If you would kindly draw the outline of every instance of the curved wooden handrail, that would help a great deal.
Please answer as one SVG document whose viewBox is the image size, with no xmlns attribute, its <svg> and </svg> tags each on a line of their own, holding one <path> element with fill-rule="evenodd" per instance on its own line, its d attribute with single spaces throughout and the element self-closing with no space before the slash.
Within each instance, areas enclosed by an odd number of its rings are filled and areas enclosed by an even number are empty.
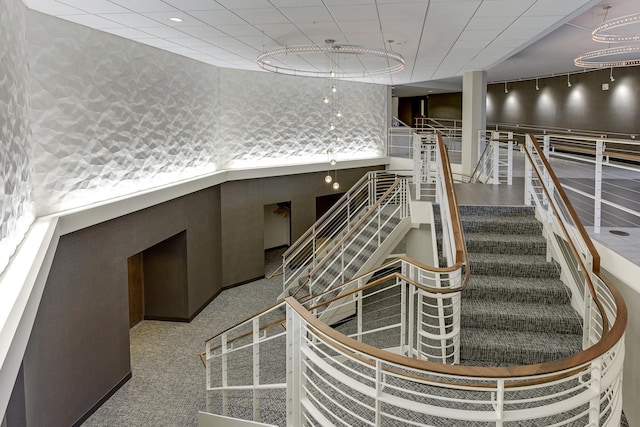
<svg viewBox="0 0 640 427">
<path fill-rule="evenodd" d="M 543 153 L 541 148 L 537 142 L 534 135 L 530 135 L 532 145 L 537 152 L 546 169 L 549 176 L 553 182 L 557 192 L 566 208 L 581 237 L 587 246 L 592 258 L 592 272 L 602 279 L 599 275 L 600 267 L 600 257 L 582 223 L 569 200 L 557 177 L 551 168 L 547 158 Z M 603 333 L 607 332 L 609 328 L 607 317 L 602 304 L 598 297 L 589 273 L 584 274 L 590 294 L 602 318 L 602 323 Z M 560 226 L 575 257 L 579 263 L 582 271 L 587 273 L 588 269 L 584 264 L 581 256 L 570 236 L 563 222 L 559 221 Z M 542 187 L 549 201 L 553 200 L 544 184 Z M 535 172 L 540 182 L 545 182 L 536 168 L 532 168 Z M 550 204 L 557 218 L 560 218 L 559 213 L 553 203 Z M 524 151 L 530 162 L 534 164 L 529 152 L 525 149 Z"/>
<path fill-rule="evenodd" d="M 318 319 L 293 297 L 287 297 L 284 301 L 314 329 L 334 341 L 347 348 L 351 348 L 358 352 L 389 363 L 413 369 L 445 375 L 472 378 L 513 378 L 561 374 L 569 370 L 579 369 L 585 364 L 599 357 L 615 345 L 623 335 L 627 319 L 626 307 L 618 289 L 606 282 L 618 307 L 618 315 L 613 326 L 603 337 L 600 341 L 589 348 L 566 358 L 537 364 L 506 367 L 489 367 L 450 365 L 416 359 L 383 350 L 373 346 L 365 344 L 347 336 L 325 324 Z"/>
</svg>

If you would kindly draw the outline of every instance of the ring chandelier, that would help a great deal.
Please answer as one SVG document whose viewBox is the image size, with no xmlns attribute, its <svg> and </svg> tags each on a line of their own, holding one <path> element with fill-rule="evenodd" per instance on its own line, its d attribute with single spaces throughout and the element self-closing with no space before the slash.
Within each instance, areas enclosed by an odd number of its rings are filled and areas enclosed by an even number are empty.
<svg viewBox="0 0 640 427">
<path fill-rule="evenodd" d="M 630 59 L 609 60 L 597 59 L 619 55 L 627 55 L 640 52 L 640 45 L 632 45 L 621 47 L 613 47 L 587 52 L 574 59 L 574 65 L 581 67 L 590 67 L 605 68 L 622 67 L 640 65 L 640 57 L 636 56 Z M 627 25 L 640 24 L 640 13 L 636 13 L 607 21 L 595 28 L 592 33 L 592 40 L 604 43 L 617 43 L 640 42 L 640 33 L 630 34 L 622 34 L 613 31 Z"/>
<path fill-rule="evenodd" d="M 401 71 L 405 66 L 405 61 L 402 55 L 392 51 L 380 48 L 372 48 L 353 45 L 335 44 L 332 40 L 328 40 L 326 45 L 305 45 L 287 46 L 267 51 L 257 57 L 257 64 L 264 70 L 276 73 L 309 77 L 333 77 L 346 79 L 353 78 L 362 78 L 389 74 Z M 285 62 L 287 56 L 292 55 L 304 56 L 309 55 L 325 55 L 330 56 L 335 54 L 356 55 L 360 57 L 373 57 L 386 59 L 387 67 L 377 69 L 352 71 L 346 70 L 325 70 L 294 68 L 283 66 L 272 65 L 270 60 L 281 60 Z"/>
</svg>

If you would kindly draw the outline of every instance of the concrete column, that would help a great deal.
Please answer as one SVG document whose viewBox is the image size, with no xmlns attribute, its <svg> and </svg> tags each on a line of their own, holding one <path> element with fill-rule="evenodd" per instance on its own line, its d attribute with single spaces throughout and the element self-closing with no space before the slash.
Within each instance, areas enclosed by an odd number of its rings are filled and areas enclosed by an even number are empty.
<svg viewBox="0 0 640 427">
<path fill-rule="evenodd" d="M 486 128 L 486 96 L 487 78 L 486 71 L 469 71 L 464 73 L 463 80 L 462 119 L 463 119 L 462 132 L 462 173 L 470 176 L 478 160 L 478 131 Z"/>
</svg>

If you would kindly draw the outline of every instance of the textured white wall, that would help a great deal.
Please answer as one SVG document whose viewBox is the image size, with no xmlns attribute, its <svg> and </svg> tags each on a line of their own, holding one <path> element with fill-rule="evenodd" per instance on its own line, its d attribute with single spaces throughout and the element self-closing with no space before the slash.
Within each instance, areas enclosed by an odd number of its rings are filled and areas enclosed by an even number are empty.
<svg viewBox="0 0 640 427">
<path fill-rule="evenodd" d="M 18 0 L 2 0 L 0 4 L 0 216 L 0 274 L 6 266 L 10 257 L 33 221 L 35 212 L 32 182 L 33 170 L 31 160 L 29 109 L 29 72 L 27 56 L 27 45 L 25 35 L 25 6 Z"/>
<path fill-rule="evenodd" d="M 323 79 L 307 78 L 220 68 L 221 125 L 220 143 L 224 150 L 225 158 L 221 159 L 227 168 L 248 167 L 277 164 L 328 161 L 326 150 L 331 145 L 339 160 L 377 157 L 384 154 L 386 123 L 386 86 L 351 82 L 340 82 L 340 108 L 344 116 L 340 119 L 334 118 L 341 140 L 336 142 L 328 126 L 331 113 L 329 106 L 322 102 L 326 83 Z"/>
<path fill-rule="evenodd" d="M 222 169 L 328 161 L 326 150 L 331 144 L 339 160 L 381 157 L 384 153 L 386 113 L 386 86 L 349 82 L 341 82 L 341 108 L 345 117 L 336 121 L 342 139 L 336 143 L 328 131 L 329 109 L 322 102 L 323 80 L 218 68 L 30 10 L 28 17 L 31 62 L 32 122 L 36 172 L 35 195 L 39 215 L 78 207 Z"/>
<path fill-rule="evenodd" d="M 69 209 L 169 183 L 216 170 L 217 145 L 215 144 L 219 112 L 218 91 L 218 69 L 186 58 L 42 14 L 30 10 L 28 17 L 32 83 L 31 93 L 37 209 L 39 215 Z"/>
</svg>

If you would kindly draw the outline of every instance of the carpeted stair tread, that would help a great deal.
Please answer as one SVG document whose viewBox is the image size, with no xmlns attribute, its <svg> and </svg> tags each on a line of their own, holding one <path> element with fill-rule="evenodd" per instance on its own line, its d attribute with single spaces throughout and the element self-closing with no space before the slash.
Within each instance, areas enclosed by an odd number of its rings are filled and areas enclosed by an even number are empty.
<svg viewBox="0 0 640 427">
<path fill-rule="evenodd" d="M 524 277 L 515 278 L 502 276 L 480 275 L 471 275 L 467 287 L 463 293 L 463 299 L 468 300 L 480 300 L 502 301 L 548 304 L 566 304 L 570 303 L 570 294 L 563 282 L 556 278 Z"/>
<path fill-rule="evenodd" d="M 489 329 L 507 329 L 517 331 L 532 331 L 552 333 L 582 334 L 582 327 L 578 314 L 568 305 L 554 305 L 531 303 L 478 300 L 467 300 L 463 298 L 461 310 L 461 326 L 466 327 Z"/>
<path fill-rule="evenodd" d="M 519 233 L 517 234 L 539 235 L 541 230 L 539 222 L 534 217 L 524 216 L 525 217 L 516 216 L 498 217 L 500 218 L 474 215 L 472 216 L 462 216 L 461 219 L 464 233 L 488 232 L 510 234 Z"/>
<path fill-rule="evenodd" d="M 490 232 L 486 233 L 476 232 L 474 233 L 465 233 L 465 239 L 467 246 L 468 252 L 485 252 L 505 254 L 521 254 L 546 255 L 546 239 L 539 234 L 535 235 L 523 234 L 509 234 Z"/>
<path fill-rule="evenodd" d="M 496 366 L 532 364 L 558 360 L 575 354 L 582 350 L 582 334 L 562 334 L 543 332 L 490 330 L 474 328 L 463 328 L 461 332 L 461 358 L 464 365 Z"/>
<path fill-rule="evenodd" d="M 459 211 L 462 216 L 478 215 L 482 215 L 494 217 L 501 217 L 528 216 L 530 217 L 535 216 L 535 212 L 534 208 L 530 206 L 518 205 L 509 206 L 505 205 L 459 205 Z"/>
<path fill-rule="evenodd" d="M 559 273 L 557 268 L 553 263 L 547 262 L 546 257 L 542 255 L 495 254 L 489 253 L 479 253 L 469 253 L 469 262 L 471 275 L 477 274 L 484 275 L 496 275 L 516 277 L 541 277 L 550 278 L 559 277 Z"/>
</svg>

